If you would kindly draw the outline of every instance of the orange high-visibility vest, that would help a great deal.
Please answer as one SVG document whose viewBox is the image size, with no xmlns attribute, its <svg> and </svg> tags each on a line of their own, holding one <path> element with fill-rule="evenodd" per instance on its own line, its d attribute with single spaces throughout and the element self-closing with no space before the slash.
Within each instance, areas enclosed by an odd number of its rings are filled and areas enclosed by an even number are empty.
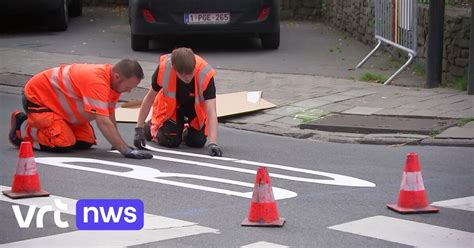
<svg viewBox="0 0 474 248">
<path fill-rule="evenodd" d="M 27 99 L 33 103 L 40 105 L 49 109 L 63 118 L 69 123 L 75 125 L 84 123 L 94 119 L 96 114 L 106 116 L 114 112 L 115 105 L 121 95 L 111 88 L 110 78 L 112 67 L 110 64 L 73 64 L 71 65 L 64 65 L 46 70 L 34 76 L 25 86 L 25 95 Z"/>
<path fill-rule="evenodd" d="M 176 72 L 171 64 L 171 54 L 160 56 L 159 71 L 157 78 L 157 84 L 162 87 L 154 101 L 152 119 L 152 123 L 160 127 L 169 119 L 176 121 L 176 114 L 177 102 L 176 98 L 177 78 Z M 205 134 L 208 134 L 207 113 L 205 103 L 205 99 L 203 93 L 207 88 L 211 78 L 217 73 L 204 59 L 195 54 L 196 64 L 194 72 L 195 92 L 195 101 L 194 106 L 197 119 L 189 124 L 195 129 L 200 131 L 205 124 Z"/>
</svg>

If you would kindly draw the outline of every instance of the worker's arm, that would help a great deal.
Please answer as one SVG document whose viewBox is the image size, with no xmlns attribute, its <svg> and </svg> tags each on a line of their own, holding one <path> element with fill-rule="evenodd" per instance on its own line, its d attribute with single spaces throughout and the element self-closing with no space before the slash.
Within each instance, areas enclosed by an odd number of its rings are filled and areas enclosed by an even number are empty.
<svg viewBox="0 0 474 248">
<path fill-rule="evenodd" d="M 144 149 L 146 145 L 146 140 L 144 132 L 144 124 L 149 113 L 152 105 L 157 94 L 157 92 L 152 88 L 150 88 L 147 94 L 143 100 L 140 108 L 136 126 L 135 129 L 134 143 L 135 147 L 139 148 L 140 149 Z"/>
<path fill-rule="evenodd" d="M 109 117 L 111 121 L 114 125 L 116 128 L 117 130 L 117 126 L 115 112 L 111 113 L 110 113 Z"/>
<path fill-rule="evenodd" d="M 114 123 L 109 116 L 96 115 L 96 122 L 100 130 L 104 136 L 109 142 L 112 146 L 116 148 L 122 154 L 127 157 L 140 159 L 145 158 L 150 158 L 153 156 L 139 151 L 131 149 L 125 142 L 120 135 Z"/>
<path fill-rule="evenodd" d="M 216 108 L 216 100 L 215 98 L 213 99 L 205 100 L 208 122 L 208 139 L 209 143 L 212 143 L 217 144 L 217 130 L 218 124 Z"/>
<path fill-rule="evenodd" d="M 157 92 L 152 88 L 150 88 L 148 92 L 142 102 L 139 113 L 136 127 L 143 128 L 144 124 L 152 106 L 155 98 L 158 92 Z"/>
<path fill-rule="evenodd" d="M 214 99 L 205 100 L 208 122 L 208 142 L 209 154 L 212 156 L 217 156 L 221 157 L 222 155 L 222 151 L 217 144 L 217 132 L 218 124 L 216 106 L 216 98 L 212 98 Z"/>
<path fill-rule="evenodd" d="M 96 115 L 96 122 L 100 130 L 106 139 L 108 140 L 110 144 L 123 154 L 124 153 L 129 149 L 128 145 L 125 142 L 121 137 L 115 125 L 112 121 L 110 117 L 100 115 Z"/>
</svg>

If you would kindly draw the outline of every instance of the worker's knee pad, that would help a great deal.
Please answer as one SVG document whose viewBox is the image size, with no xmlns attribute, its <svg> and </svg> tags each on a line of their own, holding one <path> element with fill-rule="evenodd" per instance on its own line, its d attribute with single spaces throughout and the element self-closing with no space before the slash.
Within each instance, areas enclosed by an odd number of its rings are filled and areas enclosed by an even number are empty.
<svg viewBox="0 0 474 248">
<path fill-rule="evenodd" d="M 41 150 L 46 151 L 61 153 L 68 152 L 72 151 L 75 147 L 74 146 L 64 147 L 57 147 L 59 146 L 54 147 L 50 147 L 45 145 L 39 144 Z"/>
<path fill-rule="evenodd" d="M 159 145 L 172 148 L 179 147 L 181 140 L 180 135 L 174 134 L 165 134 L 164 132 L 158 131 L 157 137 L 158 143 Z"/>
<path fill-rule="evenodd" d="M 157 134 L 158 144 L 167 147 L 178 147 L 180 144 L 182 139 L 181 138 L 181 134 L 179 129 L 176 123 L 172 121 L 168 120 L 159 129 Z"/>
<path fill-rule="evenodd" d="M 84 150 L 88 149 L 92 147 L 93 143 L 91 143 L 84 141 L 77 140 L 74 146 L 75 149 Z"/>
<path fill-rule="evenodd" d="M 205 143 L 206 145 L 207 138 L 204 133 L 204 129 L 200 131 L 198 131 L 190 127 L 188 128 L 187 128 L 183 134 L 183 138 L 187 146 L 191 147 L 199 148 L 204 147 Z"/>
</svg>

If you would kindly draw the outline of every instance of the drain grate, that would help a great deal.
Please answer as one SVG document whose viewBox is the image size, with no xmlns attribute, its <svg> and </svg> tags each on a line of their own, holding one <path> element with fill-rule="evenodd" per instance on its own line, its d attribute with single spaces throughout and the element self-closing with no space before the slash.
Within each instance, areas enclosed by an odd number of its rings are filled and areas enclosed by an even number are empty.
<svg viewBox="0 0 474 248">
<path fill-rule="evenodd" d="M 427 118 L 413 117 L 405 117 L 383 116 L 372 115 L 368 116 L 362 115 L 340 114 L 334 114 L 321 119 L 298 125 L 303 129 L 312 129 L 324 131 L 339 132 L 362 133 L 366 134 L 375 133 L 398 133 L 417 134 L 428 135 L 442 131 L 458 124 L 458 119 L 452 119 Z"/>
</svg>

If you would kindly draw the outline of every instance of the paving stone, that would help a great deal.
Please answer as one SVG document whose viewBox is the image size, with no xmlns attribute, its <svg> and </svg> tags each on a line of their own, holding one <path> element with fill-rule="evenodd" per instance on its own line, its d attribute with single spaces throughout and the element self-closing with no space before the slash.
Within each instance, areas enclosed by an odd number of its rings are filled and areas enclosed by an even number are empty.
<svg viewBox="0 0 474 248">
<path fill-rule="evenodd" d="M 377 115 L 395 115 L 393 116 L 400 115 L 405 115 L 416 110 L 416 109 L 398 108 L 385 108 L 381 110 L 376 112 Z"/>
<path fill-rule="evenodd" d="M 334 102 L 338 102 L 354 98 L 353 96 L 350 96 L 338 94 L 332 94 L 334 95 L 330 95 L 322 97 L 317 98 L 315 98 L 323 101 Z"/>
<path fill-rule="evenodd" d="M 434 100 L 420 101 L 416 101 L 409 104 L 407 104 L 403 107 L 410 108 L 412 108 L 421 110 L 430 108 L 434 108 L 438 106 L 443 104 L 443 102 L 441 100 L 437 99 L 432 99 Z"/>
<path fill-rule="evenodd" d="M 312 98 L 314 99 L 310 99 L 298 102 L 292 104 L 290 105 L 297 106 L 308 108 L 313 108 L 325 105 L 332 103 L 333 102 L 328 101 L 320 100 L 320 98 Z"/>
<path fill-rule="evenodd" d="M 254 114 L 254 115 L 237 118 L 228 119 L 229 122 L 242 123 L 246 123 L 261 124 L 277 119 L 282 117 L 280 115 L 262 114 Z"/>
<path fill-rule="evenodd" d="M 329 113 L 336 112 L 342 112 L 348 109 L 352 108 L 352 106 L 351 105 L 347 105 L 342 103 L 334 103 L 326 105 L 319 107 L 319 108 L 325 112 Z"/>
<path fill-rule="evenodd" d="M 469 100 L 463 100 L 458 102 L 452 103 L 442 104 L 435 107 L 436 109 L 455 110 L 459 110 L 459 111 L 472 109 L 474 105 L 474 102 Z"/>
<path fill-rule="evenodd" d="M 440 115 L 440 117 L 457 118 L 474 118 L 474 110 L 472 107 L 471 109 L 460 111 L 448 111 Z"/>
<path fill-rule="evenodd" d="M 383 108 L 364 107 L 355 107 L 353 108 L 345 111 L 342 113 L 349 114 L 367 115 L 370 115 L 376 113 L 376 112 L 382 110 Z"/>
<path fill-rule="evenodd" d="M 368 90 L 349 90 L 351 91 L 347 91 L 338 93 L 338 94 L 352 96 L 358 97 L 370 95 L 375 94 L 376 92 Z"/>
<path fill-rule="evenodd" d="M 273 127 L 277 127 L 281 129 L 288 129 L 296 126 L 280 122 L 274 121 L 268 121 L 270 122 L 266 122 L 265 125 L 271 126 Z"/>
<path fill-rule="evenodd" d="M 449 128 L 440 134 L 435 137 L 438 138 L 445 138 L 464 139 L 474 139 L 474 129 L 472 128 L 456 127 L 452 127 L 450 128 Z"/>
<path fill-rule="evenodd" d="M 467 128 L 474 129 L 474 121 L 472 121 L 468 123 L 463 126 L 463 128 Z"/>
<path fill-rule="evenodd" d="M 378 95 L 371 95 L 369 96 L 363 97 L 360 99 L 366 103 L 362 104 L 354 104 L 355 106 L 370 107 L 391 108 L 399 107 L 405 105 L 400 99 L 400 97 L 386 97 Z M 348 102 L 352 101 L 354 100 L 348 100 L 350 101 Z"/>
<path fill-rule="evenodd" d="M 292 126 L 297 126 L 303 122 L 303 120 L 297 118 L 289 117 L 282 117 L 284 118 L 277 119 L 272 122 L 277 122 Z"/>
<path fill-rule="evenodd" d="M 279 115 L 284 116 L 293 114 L 303 110 L 307 108 L 304 107 L 294 106 L 293 106 L 290 105 L 286 106 L 274 109 L 266 112 L 268 114 Z"/>
<path fill-rule="evenodd" d="M 316 108 L 312 108 L 314 109 L 307 109 L 303 111 L 297 112 L 299 113 L 294 114 L 294 116 L 290 116 L 301 120 L 304 122 L 307 122 L 314 121 L 328 114 L 320 109 Z"/>
</svg>

